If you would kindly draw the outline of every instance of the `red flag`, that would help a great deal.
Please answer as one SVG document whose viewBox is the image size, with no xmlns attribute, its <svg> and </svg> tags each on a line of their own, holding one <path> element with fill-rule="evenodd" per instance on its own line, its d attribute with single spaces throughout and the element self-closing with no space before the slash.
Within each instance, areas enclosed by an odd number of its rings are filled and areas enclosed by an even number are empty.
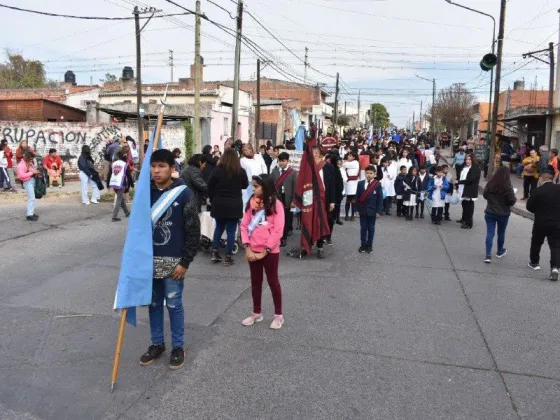
<svg viewBox="0 0 560 420">
<path fill-rule="evenodd" d="M 327 211 L 325 203 L 325 191 L 324 186 L 319 174 L 319 170 L 313 158 L 312 149 L 316 144 L 316 139 L 311 139 L 307 147 L 302 156 L 300 168 L 297 181 L 294 202 L 301 210 L 301 239 L 302 245 L 309 256 L 313 243 L 330 233 L 328 222 Z"/>
</svg>

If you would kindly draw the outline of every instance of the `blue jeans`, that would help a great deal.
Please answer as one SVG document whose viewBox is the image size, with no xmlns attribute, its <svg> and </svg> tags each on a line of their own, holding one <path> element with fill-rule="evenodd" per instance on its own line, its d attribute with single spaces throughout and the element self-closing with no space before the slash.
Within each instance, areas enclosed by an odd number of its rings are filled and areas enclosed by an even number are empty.
<svg viewBox="0 0 560 420">
<path fill-rule="evenodd" d="M 149 312 L 150 326 L 152 345 L 164 344 L 164 312 L 163 308 L 164 300 L 168 310 L 172 340 L 172 348 L 184 347 L 184 311 L 182 299 L 182 294 L 184 286 L 184 281 L 177 281 L 170 278 L 164 279 L 153 279 L 152 303 L 149 307 Z"/>
<path fill-rule="evenodd" d="M 372 246 L 374 238 L 375 230 L 376 216 L 366 216 L 360 215 L 360 228 L 361 242 L 362 246 Z"/>
<path fill-rule="evenodd" d="M 498 237 L 497 242 L 497 249 L 498 253 L 503 252 L 505 239 L 505 234 L 507 226 L 509 220 L 509 216 L 498 216 L 494 214 L 490 213 L 485 213 L 485 220 L 487 225 L 486 248 L 486 254 L 487 256 L 491 255 L 492 247 L 497 225 L 497 232 Z"/>
<path fill-rule="evenodd" d="M 100 198 L 100 192 L 97 186 L 97 184 L 82 171 L 80 171 L 79 176 L 81 184 L 82 202 L 84 205 L 90 202 L 88 195 L 88 186 L 91 185 L 92 187 L 92 200 L 98 201 Z"/>
<path fill-rule="evenodd" d="M 35 191 L 34 193 L 35 185 L 36 181 L 34 177 L 33 177 L 27 181 L 23 182 L 24 188 L 26 191 L 28 197 L 27 202 L 27 216 L 33 216 L 35 211 Z"/>
<path fill-rule="evenodd" d="M 226 251 L 226 255 L 231 255 L 233 250 L 233 246 L 235 241 L 235 236 L 237 227 L 238 219 L 216 219 L 216 227 L 214 233 L 213 242 L 212 246 L 214 250 L 220 250 L 220 243 L 222 235 L 225 229 L 227 234 Z"/>
</svg>

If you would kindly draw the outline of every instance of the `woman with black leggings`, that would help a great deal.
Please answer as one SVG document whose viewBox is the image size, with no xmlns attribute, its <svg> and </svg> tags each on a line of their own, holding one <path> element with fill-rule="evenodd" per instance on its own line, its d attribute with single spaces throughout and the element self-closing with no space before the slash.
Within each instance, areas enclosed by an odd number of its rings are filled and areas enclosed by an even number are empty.
<svg viewBox="0 0 560 420">
<path fill-rule="evenodd" d="M 466 229 L 471 229 L 473 225 L 474 204 L 478 197 L 478 188 L 481 175 L 481 171 L 473 154 L 467 154 L 465 161 L 465 165 L 461 172 L 459 179 L 455 181 L 455 185 L 458 191 L 462 206 L 462 216 L 458 223 L 461 223 L 461 228 Z"/>
</svg>

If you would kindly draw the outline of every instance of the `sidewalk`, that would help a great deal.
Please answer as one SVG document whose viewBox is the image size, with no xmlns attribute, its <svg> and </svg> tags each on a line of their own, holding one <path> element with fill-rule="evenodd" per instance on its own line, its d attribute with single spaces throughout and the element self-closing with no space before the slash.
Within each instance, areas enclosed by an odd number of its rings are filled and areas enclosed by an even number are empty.
<svg viewBox="0 0 560 420">
<path fill-rule="evenodd" d="M 44 199 L 46 200 L 57 199 L 61 199 L 75 197 L 79 197 L 81 193 L 81 185 L 79 181 L 69 181 L 61 188 L 55 187 L 51 188 L 47 188 L 47 193 Z M 15 201 L 25 201 L 27 198 L 26 191 L 22 188 L 20 183 L 18 181 L 14 186 L 16 193 L 0 191 L 0 204 L 7 204 L 12 203 Z M 109 191 L 105 188 L 101 193 L 102 198 Z"/>
<path fill-rule="evenodd" d="M 532 219 L 534 218 L 533 214 L 526 210 L 526 202 L 521 200 L 523 197 L 523 179 L 518 178 L 516 174 L 512 173 L 510 178 L 513 188 L 517 189 L 516 195 L 517 199 L 516 204 L 512 208 L 512 212 L 526 218 Z M 453 159 L 451 155 L 451 148 L 442 150 L 441 155 L 442 159 L 446 161 L 450 166 Z M 482 193 L 487 183 L 487 179 L 482 176 L 480 181 L 479 188 L 480 193 Z M 453 172 L 454 176 L 456 174 Z"/>
</svg>

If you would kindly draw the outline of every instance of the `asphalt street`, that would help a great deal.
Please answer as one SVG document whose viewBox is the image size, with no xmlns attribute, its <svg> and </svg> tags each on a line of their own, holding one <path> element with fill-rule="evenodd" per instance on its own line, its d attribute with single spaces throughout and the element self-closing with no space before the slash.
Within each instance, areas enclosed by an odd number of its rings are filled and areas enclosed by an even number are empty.
<svg viewBox="0 0 560 420">
<path fill-rule="evenodd" d="M 266 321 L 248 329 L 240 321 L 252 311 L 248 267 L 240 255 L 231 269 L 209 263 L 209 254 L 199 254 L 185 281 L 187 364 L 185 369 L 171 372 L 167 366 L 169 353 L 150 367 L 140 367 L 137 360 L 150 343 L 146 309 L 140 309 L 138 328 L 127 327 L 118 383 L 114 394 L 110 393 L 110 376 L 120 315 L 111 311 L 126 228 L 125 223 L 110 223 L 110 204 L 86 207 L 68 202 L 38 203 L 39 223 L 25 222 L 23 203 L 0 205 L 0 420 L 69 419 L 307 419 L 560 419 L 560 331 L 558 327 L 560 285 L 547 281 L 549 250 L 543 246 L 540 273 L 526 268 L 532 222 L 517 215 L 511 217 L 507 235 L 508 255 L 490 265 L 483 264 L 485 229 L 483 200 L 477 202 L 474 229 L 464 231 L 453 221 L 436 228 L 428 219 L 408 222 L 393 216 L 378 221 L 373 254 L 358 254 L 359 221 L 337 226 L 325 260 L 281 258 L 280 274 L 286 323 L 278 332 L 268 328 L 273 313 L 270 293 L 265 288 L 263 301 Z M 456 219 L 461 207 L 451 207 Z"/>
</svg>

